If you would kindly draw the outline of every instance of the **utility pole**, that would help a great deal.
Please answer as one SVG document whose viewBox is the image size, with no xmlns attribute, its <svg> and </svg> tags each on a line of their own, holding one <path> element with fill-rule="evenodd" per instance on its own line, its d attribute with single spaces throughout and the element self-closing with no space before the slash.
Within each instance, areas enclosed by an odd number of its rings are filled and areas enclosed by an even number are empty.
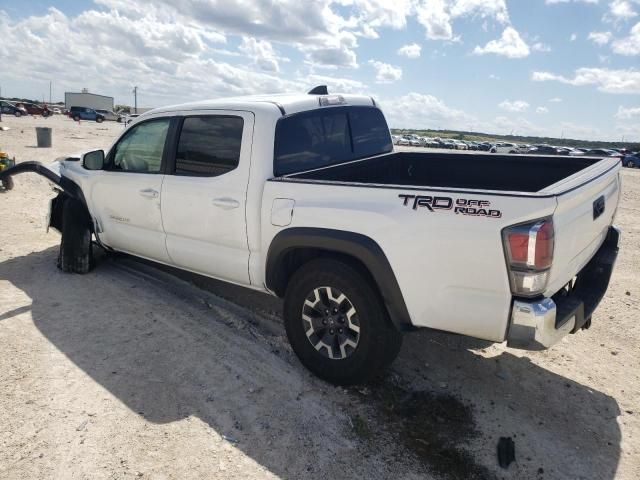
<svg viewBox="0 0 640 480">
<path fill-rule="evenodd" d="M 0 123 L 2 120 L 2 105 L 4 105 L 4 102 L 1 99 L 2 99 L 1 86 L 0 84 L 0 102 L 1 100 L 2 102 L 2 104 L 0 106 Z"/>
<path fill-rule="evenodd" d="M 52 102 L 52 81 L 50 81 L 49 84 L 49 104 L 53 103 Z"/>
<path fill-rule="evenodd" d="M 135 85 L 133 90 L 134 98 L 134 113 L 137 114 L 137 93 L 138 87 L 136 86 Z"/>
</svg>

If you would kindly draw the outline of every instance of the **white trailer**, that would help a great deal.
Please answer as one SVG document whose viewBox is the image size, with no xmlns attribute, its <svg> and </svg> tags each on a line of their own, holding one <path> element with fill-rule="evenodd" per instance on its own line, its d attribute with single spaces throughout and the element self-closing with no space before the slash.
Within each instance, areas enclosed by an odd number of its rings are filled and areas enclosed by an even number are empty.
<svg viewBox="0 0 640 480">
<path fill-rule="evenodd" d="M 76 93 L 70 92 L 65 92 L 65 108 L 69 109 L 73 106 L 80 107 L 84 107 L 112 111 L 114 110 L 114 98 L 112 97 L 101 95 L 85 92 Z"/>
</svg>

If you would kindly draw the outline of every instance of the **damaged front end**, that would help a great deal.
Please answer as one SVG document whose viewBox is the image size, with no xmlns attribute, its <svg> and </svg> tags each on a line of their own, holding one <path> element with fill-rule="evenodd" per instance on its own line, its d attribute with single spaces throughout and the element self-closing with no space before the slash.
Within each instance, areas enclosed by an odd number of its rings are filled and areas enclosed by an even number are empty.
<svg viewBox="0 0 640 480">
<path fill-rule="evenodd" d="M 26 173 L 35 173 L 42 176 L 53 185 L 54 189 L 58 194 L 55 198 L 51 200 L 48 227 L 52 227 L 61 232 L 62 230 L 62 224 L 63 206 L 66 199 L 71 198 L 78 201 L 86 207 L 86 203 L 81 190 L 76 183 L 60 174 L 60 162 L 56 161 L 49 165 L 45 165 L 40 162 L 34 161 L 26 161 L 18 164 L 7 169 L 0 171 L 0 181 L 7 181 L 16 175 Z"/>
</svg>

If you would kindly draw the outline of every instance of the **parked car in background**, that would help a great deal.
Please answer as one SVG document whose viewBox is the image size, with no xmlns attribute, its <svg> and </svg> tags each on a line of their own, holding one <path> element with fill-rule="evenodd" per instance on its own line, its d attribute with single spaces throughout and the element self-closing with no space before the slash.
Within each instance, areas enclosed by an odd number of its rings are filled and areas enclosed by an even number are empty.
<svg viewBox="0 0 640 480">
<path fill-rule="evenodd" d="M 56 114 L 62 114 L 62 110 L 60 108 L 54 107 L 52 110 L 53 113 Z"/>
<path fill-rule="evenodd" d="M 514 143 L 499 142 L 495 144 L 495 152 L 493 153 L 511 153 L 509 154 L 519 153 L 520 149 L 520 146 Z"/>
<path fill-rule="evenodd" d="M 625 155 L 622 161 L 623 165 L 630 168 L 640 168 L 640 152 L 635 152 L 637 153 L 629 153 Z"/>
<path fill-rule="evenodd" d="M 96 108 L 96 112 L 100 114 L 104 117 L 104 120 L 113 121 L 119 121 L 120 115 L 119 115 L 114 112 L 109 110 L 97 109 Z"/>
<path fill-rule="evenodd" d="M 27 114 L 27 110 L 22 107 L 16 105 L 10 102 L 2 100 L 4 101 L 0 101 L 0 105 L 1 113 L 7 115 L 13 115 L 16 117 L 20 117 Z"/>
<path fill-rule="evenodd" d="M 410 144 L 410 140 L 404 136 L 403 136 L 399 138 L 396 144 L 396 145 L 403 146 L 409 146 Z"/>
<path fill-rule="evenodd" d="M 624 155 L 614 150 L 606 149 L 592 149 L 585 152 L 585 155 L 599 157 L 615 157 L 619 158 L 622 163 Z"/>
<path fill-rule="evenodd" d="M 624 155 L 631 154 L 633 153 L 626 148 L 613 148 L 615 149 L 609 149 Z"/>
<path fill-rule="evenodd" d="M 80 107 L 72 106 L 69 112 L 69 116 L 75 121 L 84 120 L 88 120 L 95 121 L 98 123 L 104 122 L 105 117 L 94 109 L 86 107 Z"/>
<path fill-rule="evenodd" d="M 27 102 L 23 102 L 17 105 L 22 107 L 26 110 L 27 114 L 32 115 L 40 115 L 46 117 L 52 115 L 53 113 L 48 107 L 47 105 L 43 105 L 43 106 Z"/>
<path fill-rule="evenodd" d="M 399 140 L 403 137 L 396 135 L 391 135 L 392 141 L 392 142 L 394 145 L 398 145 Z M 118 121 L 120 122 L 121 120 L 119 119 Z"/>
<path fill-rule="evenodd" d="M 139 114 L 127 114 L 123 116 L 122 116 L 120 120 L 117 121 L 120 123 L 125 123 L 125 125 L 127 125 L 133 121 L 135 119 L 141 115 Z"/>
<path fill-rule="evenodd" d="M 570 156 L 578 156 L 586 154 L 582 151 L 578 149 L 571 147 L 561 147 L 565 152 L 566 150 L 566 154 Z"/>
<path fill-rule="evenodd" d="M 535 145 L 530 148 L 528 152 L 529 154 L 538 155 L 563 155 L 562 150 L 555 146 L 547 145 L 541 144 L 543 145 Z"/>
<path fill-rule="evenodd" d="M 482 151 L 487 151 L 487 152 L 491 151 L 494 146 L 494 145 L 489 142 L 480 142 L 482 143 L 478 143 L 478 146 L 477 150 Z"/>
</svg>

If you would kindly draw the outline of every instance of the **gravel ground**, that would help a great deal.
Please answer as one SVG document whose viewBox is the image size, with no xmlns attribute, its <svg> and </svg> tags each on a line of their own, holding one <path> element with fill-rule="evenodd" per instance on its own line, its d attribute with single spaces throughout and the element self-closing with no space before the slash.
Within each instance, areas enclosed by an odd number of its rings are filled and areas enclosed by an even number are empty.
<svg viewBox="0 0 640 480">
<path fill-rule="evenodd" d="M 330 386 L 310 375 L 290 352 L 279 317 L 280 303 L 271 297 L 120 256 L 101 257 L 95 271 L 86 276 L 61 274 L 55 267 L 59 234 L 45 231 L 45 216 L 51 191 L 45 181 L 34 175 L 19 176 L 14 190 L 0 194 L 0 479 L 253 478 L 382 478 L 640 479 L 640 335 L 636 328 L 640 307 L 640 170 L 623 171 L 624 196 L 616 218 L 624 233 L 619 260 L 608 293 L 594 316 L 593 326 L 545 352 L 524 352 L 477 340 L 423 330 L 406 336 L 400 356 L 384 379 L 363 387 L 346 389 Z M 123 127 L 113 123 L 74 122 L 65 118 L 38 119 L 3 117 L 0 147 L 19 160 L 52 161 L 56 156 L 109 145 Z M 517 461 L 504 471 L 497 466 L 496 445 L 502 435 L 515 440 Z M 35 126 L 53 126 L 53 149 L 35 149 Z"/>
</svg>

